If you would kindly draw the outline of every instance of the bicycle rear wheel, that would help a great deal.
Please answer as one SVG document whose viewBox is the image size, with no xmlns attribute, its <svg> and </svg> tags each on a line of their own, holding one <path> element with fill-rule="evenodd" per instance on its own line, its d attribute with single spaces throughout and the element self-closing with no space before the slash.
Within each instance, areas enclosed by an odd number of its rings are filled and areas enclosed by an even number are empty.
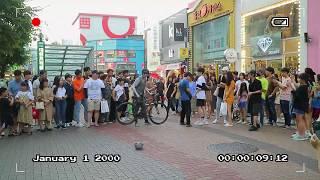
<svg viewBox="0 0 320 180">
<path fill-rule="evenodd" d="M 134 121 L 134 109 L 133 104 L 129 102 L 126 102 L 121 104 L 116 108 L 116 112 L 110 112 L 112 113 L 116 113 L 116 116 L 119 123 L 123 125 L 129 125 L 133 123 Z M 122 112 L 120 116 L 119 117 L 119 112 Z"/>
<path fill-rule="evenodd" d="M 152 123 L 158 125 L 162 124 L 167 121 L 169 112 L 169 110 L 165 104 L 153 104 L 151 109 L 149 110 L 148 115 L 148 116 Z"/>
</svg>

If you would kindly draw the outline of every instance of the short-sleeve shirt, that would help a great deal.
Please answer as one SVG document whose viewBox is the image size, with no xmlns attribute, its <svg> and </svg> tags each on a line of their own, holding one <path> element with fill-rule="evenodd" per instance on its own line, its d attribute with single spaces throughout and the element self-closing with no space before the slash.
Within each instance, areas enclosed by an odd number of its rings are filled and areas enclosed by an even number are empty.
<svg viewBox="0 0 320 180">
<path fill-rule="evenodd" d="M 292 93 L 291 95 L 292 89 L 292 84 L 291 79 L 290 77 L 284 78 L 286 77 L 282 77 L 282 82 L 281 84 L 287 88 L 283 89 L 280 89 L 280 100 L 282 100 L 291 101 Z"/>
<path fill-rule="evenodd" d="M 16 96 L 19 90 L 20 90 L 21 84 L 23 81 L 21 80 L 19 81 L 13 80 L 9 82 L 8 87 L 9 94 L 13 96 Z"/>
<path fill-rule="evenodd" d="M 239 93 L 239 91 L 242 83 L 245 83 L 247 86 L 248 92 L 249 90 L 249 82 L 246 80 L 240 81 L 242 80 L 238 80 L 237 79 L 236 84 L 235 86 L 237 91 L 236 94 L 237 96 Z"/>
<path fill-rule="evenodd" d="M 101 89 L 106 87 L 105 86 L 104 83 L 100 79 L 94 80 L 90 78 L 91 79 L 89 79 L 85 82 L 84 87 L 85 88 L 87 89 L 88 97 L 88 99 L 99 100 L 103 99 L 102 98 L 102 94 Z"/>
<path fill-rule="evenodd" d="M 185 79 L 181 80 L 183 81 L 180 81 L 179 85 L 179 89 L 181 97 L 181 101 L 186 101 L 190 100 L 190 99 L 186 91 L 189 87 L 189 81 Z"/>
<path fill-rule="evenodd" d="M 191 93 L 194 98 L 196 94 L 196 83 L 192 81 L 193 82 L 189 82 L 189 88 Z"/>
<path fill-rule="evenodd" d="M 85 97 L 84 93 L 84 89 L 82 88 L 80 89 L 82 90 L 78 91 L 75 90 L 81 88 L 79 87 L 83 87 L 84 84 L 84 80 L 83 78 L 77 79 L 76 77 L 73 81 L 74 93 L 74 99 L 77 101 L 83 100 Z"/>
<path fill-rule="evenodd" d="M 261 97 L 263 100 L 266 100 L 267 91 L 268 89 L 268 85 L 269 83 L 267 79 L 263 77 L 262 78 L 258 77 L 256 78 L 261 82 L 262 90 L 263 91 L 265 92 L 262 92 Z"/>
<path fill-rule="evenodd" d="M 218 92 L 218 96 L 219 98 L 223 98 L 224 94 L 225 88 L 220 87 Z M 222 81 L 222 83 L 226 83 L 226 78 L 222 75 L 220 76 L 219 77 L 219 83 L 218 81 L 219 85 Z"/>
<path fill-rule="evenodd" d="M 202 88 L 197 87 L 198 91 L 198 93 L 196 95 L 197 99 L 206 99 L 205 90 L 200 89 Z M 206 81 L 203 75 L 201 75 L 198 79 L 196 83 L 197 86 L 203 86 L 201 85 L 206 84 Z"/>
<path fill-rule="evenodd" d="M 125 93 L 124 86 L 120 86 L 119 83 L 114 89 L 114 90 L 116 94 L 116 101 L 118 101 L 121 96 Z"/>
<path fill-rule="evenodd" d="M 261 90 L 262 90 L 262 86 L 260 81 L 256 79 L 252 82 L 250 82 L 249 87 L 249 92 L 255 92 Z M 252 94 L 249 98 L 250 103 L 253 104 L 260 104 L 261 102 L 261 93 L 256 93 L 258 94 Z"/>
</svg>

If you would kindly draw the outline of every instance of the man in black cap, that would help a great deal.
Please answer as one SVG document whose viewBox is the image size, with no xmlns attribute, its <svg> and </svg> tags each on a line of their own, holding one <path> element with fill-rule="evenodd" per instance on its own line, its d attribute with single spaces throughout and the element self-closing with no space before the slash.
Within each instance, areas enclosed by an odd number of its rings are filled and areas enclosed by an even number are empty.
<svg viewBox="0 0 320 180">
<path fill-rule="evenodd" d="M 258 116 L 261 110 L 261 98 L 262 86 L 260 81 L 256 79 L 256 71 L 252 70 L 248 75 L 250 79 L 249 88 L 249 111 L 251 115 L 252 125 L 249 129 L 249 131 L 257 131 L 260 126 L 259 125 L 258 120 Z"/>
</svg>

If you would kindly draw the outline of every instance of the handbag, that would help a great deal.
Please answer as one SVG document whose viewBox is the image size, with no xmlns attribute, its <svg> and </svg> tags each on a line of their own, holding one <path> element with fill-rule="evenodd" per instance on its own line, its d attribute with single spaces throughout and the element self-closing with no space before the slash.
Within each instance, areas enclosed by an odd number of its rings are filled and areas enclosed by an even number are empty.
<svg viewBox="0 0 320 180">
<path fill-rule="evenodd" d="M 104 100 L 105 101 L 101 101 L 101 113 L 105 113 L 110 112 L 109 108 L 108 101 Z"/>
<path fill-rule="evenodd" d="M 36 102 L 36 109 L 39 110 L 44 110 L 44 102 Z"/>
<path fill-rule="evenodd" d="M 227 116 L 227 103 L 226 102 L 222 102 L 221 104 L 220 111 L 221 115 L 223 116 Z"/>
<path fill-rule="evenodd" d="M 214 96 L 216 96 L 217 97 L 219 93 L 219 88 L 218 86 L 214 92 Z"/>
</svg>

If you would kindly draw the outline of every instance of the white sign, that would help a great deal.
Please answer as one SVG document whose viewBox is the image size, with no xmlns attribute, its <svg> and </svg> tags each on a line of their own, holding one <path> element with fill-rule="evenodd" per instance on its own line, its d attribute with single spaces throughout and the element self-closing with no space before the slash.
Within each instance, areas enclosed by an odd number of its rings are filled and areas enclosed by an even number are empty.
<svg viewBox="0 0 320 180">
<path fill-rule="evenodd" d="M 268 50 L 272 43 L 273 42 L 271 38 L 269 37 L 264 37 L 266 38 L 262 38 L 258 40 L 257 44 L 258 46 L 264 53 Z"/>
<path fill-rule="evenodd" d="M 171 25 L 169 25 L 169 39 L 173 38 L 174 36 L 174 27 Z"/>
<path fill-rule="evenodd" d="M 173 58 L 174 56 L 174 50 L 173 49 L 169 49 L 169 53 L 168 51 L 169 55 L 168 54 L 169 58 Z"/>
<path fill-rule="evenodd" d="M 39 70 L 44 70 L 44 48 L 39 48 Z"/>
<path fill-rule="evenodd" d="M 224 54 L 226 59 L 229 63 L 233 63 L 237 61 L 238 60 L 238 56 L 236 50 L 234 49 L 229 48 L 231 49 L 226 49 L 224 52 Z"/>
</svg>

